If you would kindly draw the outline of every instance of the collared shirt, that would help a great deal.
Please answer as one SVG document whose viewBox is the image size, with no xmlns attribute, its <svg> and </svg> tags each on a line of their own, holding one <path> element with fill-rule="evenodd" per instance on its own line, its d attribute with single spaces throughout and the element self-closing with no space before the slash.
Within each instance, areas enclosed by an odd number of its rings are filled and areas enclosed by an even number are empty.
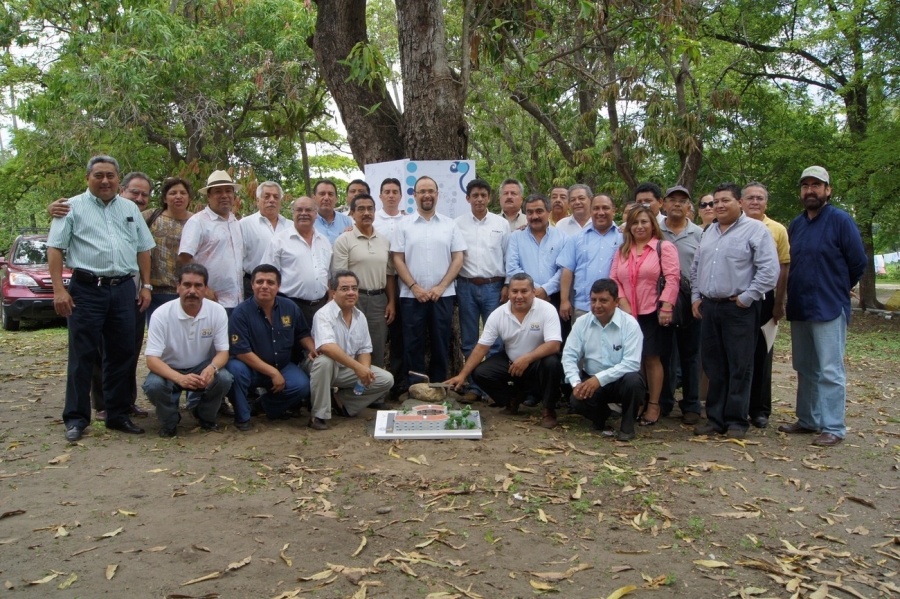
<svg viewBox="0 0 900 599">
<path fill-rule="evenodd" d="M 230 353 L 233 357 L 252 352 L 266 363 L 280 370 L 290 362 L 293 348 L 300 340 L 311 336 L 308 324 L 297 306 L 288 298 L 276 296 L 272 311 L 272 323 L 268 320 L 264 311 L 253 296 L 242 303 L 233 311 L 229 324 L 230 344 Z"/>
<path fill-rule="evenodd" d="M 614 254 L 622 244 L 622 234 L 614 224 L 602 235 L 592 224 L 574 236 L 569 238 L 557 259 L 559 266 L 573 272 L 575 294 L 572 302 L 575 308 L 585 311 L 590 311 L 590 288 L 597 279 L 608 278 Z"/>
<path fill-rule="evenodd" d="M 47 243 L 49 247 L 66 250 L 65 261 L 68 267 L 88 270 L 99 276 L 107 277 L 127 275 L 138 272 L 137 254 L 155 248 L 155 243 L 138 208 L 132 201 L 116 196 L 107 205 L 88 190 L 68 200 L 69 211 L 66 216 L 53 219 Z"/>
<path fill-rule="evenodd" d="M 639 325 L 635 319 L 617 307 L 610 321 L 605 327 L 592 313 L 585 314 L 576 320 L 568 337 L 563 351 L 562 362 L 566 380 L 574 387 L 581 382 L 581 370 L 597 378 L 601 386 L 610 384 L 626 374 L 640 370 L 643 335 Z"/>
<path fill-rule="evenodd" d="M 545 234 L 539 244 L 530 228 L 511 233 L 507 254 L 507 261 L 506 268 L 507 280 L 517 273 L 526 273 L 534 279 L 535 288 L 542 288 L 548 296 L 559 291 L 559 285 L 561 270 L 557 262 L 557 258 L 566 242 L 567 238 L 565 234 L 557 228 L 548 227 Z"/>
<path fill-rule="evenodd" d="M 692 303 L 698 301 L 701 295 L 716 299 L 735 297 L 745 306 L 749 306 L 775 287 L 780 269 L 775 243 L 766 226 L 742 213 L 736 221 L 723 233 L 717 223 L 711 224 L 703 234 L 691 268 Z"/>
<path fill-rule="evenodd" d="M 313 338 L 317 350 L 324 344 L 336 344 L 350 357 L 356 359 L 361 354 L 371 354 L 373 349 L 366 318 L 358 308 L 353 307 L 350 326 L 348 327 L 342 315 L 341 309 L 334 300 L 327 302 L 313 317 Z"/>
<path fill-rule="evenodd" d="M 375 218 L 373 225 L 376 230 L 387 237 L 388 241 L 393 239 L 399 224 L 408 214 L 401 210 L 394 216 L 387 214 L 383 208 L 376 210 Z"/>
<path fill-rule="evenodd" d="M 676 234 L 668 228 L 666 219 L 659 225 L 665 239 L 675 244 L 678 252 L 681 274 L 683 278 L 690 279 L 690 269 L 704 230 L 692 222 L 686 220 L 686 225 L 680 233 Z"/>
<path fill-rule="evenodd" d="M 183 309 L 180 298 L 162 304 L 154 313 L 149 326 L 145 355 L 160 358 L 165 364 L 174 369 L 188 369 L 213 358 L 217 352 L 229 350 L 228 331 L 228 318 L 225 308 L 215 302 L 203 298 L 200 310 L 195 317 L 188 315 Z"/>
<path fill-rule="evenodd" d="M 516 214 L 516 218 L 511 220 L 507 218 L 505 214 L 502 215 L 504 219 L 509 225 L 510 232 L 514 232 L 521 229 L 523 227 L 527 226 L 528 222 L 526 216 L 520 211 Z"/>
<path fill-rule="evenodd" d="M 416 283 L 427 290 L 439 284 L 448 271 L 452 260 L 451 253 L 465 251 L 467 246 L 462 234 L 454 220 L 435 212 L 430 220 L 426 219 L 418 212 L 402 221 L 391 244 L 391 251 L 404 254 L 406 265 Z M 399 297 L 404 298 L 415 298 L 414 294 L 401 279 Z M 455 296 L 455 281 L 451 281 L 441 297 Z"/>
<path fill-rule="evenodd" d="M 150 282 L 154 288 L 154 293 L 176 293 L 179 248 L 184 226 L 188 219 L 178 220 L 166 214 L 161 214 L 153 222 L 150 227 L 150 231 L 156 243 L 156 247 L 150 250 L 151 263 Z M 156 211 L 152 209 L 142 212 L 142 216 L 146 221 Z"/>
<path fill-rule="evenodd" d="M 386 288 L 387 276 L 394 274 L 390 252 L 390 242 L 387 236 L 373 229 L 372 237 L 366 237 L 355 224 L 352 230 L 339 235 L 332 248 L 331 273 L 343 269 L 353 271 L 359 279 L 359 285 L 361 289 L 370 290 L 377 290 Z"/>
<path fill-rule="evenodd" d="M 275 234 L 264 255 L 263 262 L 270 264 L 279 269 L 282 278 L 280 292 L 288 297 L 314 301 L 324 297 L 328 288 L 329 269 L 332 255 L 332 248 L 327 238 L 321 233 L 314 229 L 311 246 L 297 231 L 293 226 Z"/>
<path fill-rule="evenodd" d="M 567 237 L 571 237 L 580 232 L 586 227 L 592 224 L 589 217 L 584 225 L 580 225 L 574 217 L 570 215 L 561 219 L 556 223 L 555 227 L 567 235 Z"/>
<path fill-rule="evenodd" d="M 859 281 L 868 265 L 868 261 L 857 226 L 846 212 L 826 203 L 815 218 L 810 219 L 805 211 L 795 218 L 789 226 L 791 266 L 788 277 L 787 292 L 788 296 L 786 313 L 788 320 L 823 322 L 834 320 L 843 311 L 848 322 L 850 318 L 850 291 Z"/>
<path fill-rule="evenodd" d="M 498 337 L 502 340 L 507 356 L 513 361 L 537 348 L 544 343 L 551 341 L 562 341 L 561 328 L 557 310 L 548 302 L 535 297 L 531 308 L 520 323 L 512 311 L 512 302 L 506 302 L 491 313 L 485 323 L 481 337 L 478 341 L 479 345 L 491 347 Z"/>
<path fill-rule="evenodd" d="M 780 223 L 770 218 L 767 215 L 763 215 L 763 222 L 769 230 L 772 235 L 775 242 L 780 264 L 790 264 L 790 244 L 787 229 Z"/>
<path fill-rule="evenodd" d="M 505 219 L 499 215 L 488 212 L 483 219 L 479 219 L 471 212 L 460 216 L 455 219 L 467 246 L 464 262 L 459 274 L 464 277 L 471 278 L 479 277 L 486 278 L 505 276 L 505 263 L 510 232 Z"/>
<path fill-rule="evenodd" d="M 277 227 L 273 227 L 271 221 L 259 211 L 243 218 L 239 221 L 242 234 L 244 247 L 243 256 L 243 269 L 246 274 L 250 274 L 255 267 L 263 263 L 263 258 L 270 242 L 276 233 L 288 227 L 292 227 L 293 223 L 279 213 L 277 217 Z"/>
<path fill-rule="evenodd" d="M 680 274 L 677 250 L 672 243 L 651 238 L 644 248 L 640 257 L 637 256 L 635 247 L 633 244 L 628 257 L 623 259 L 620 251 L 616 251 L 610 271 L 610 277 L 619 285 L 619 296 L 629 300 L 632 315 L 643 315 L 657 312 L 657 302 L 676 303 L 679 290 Z M 657 295 L 657 287 L 660 271 L 664 274 L 666 285 L 661 295 Z M 659 250 L 662 258 L 661 262 L 656 248 L 659 243 L 663 243 Z"/>
<path fill-rule="evenodd" d="M 330 224 L 320 215 L 317 215 L 315 222 L 315 228 L 320 233 L 328 240 L 329 244 L 333 244 L 337 237 L 344 233 L 348 227 L 352 226 L 353 222 L 351 218 L 342 212 L 334 211 L 334 218 Z"/>
<path fill-rule="evenodd" d="M 243 240 L 240 227 L 233 214 L 229 213 L 227 220 L 207 207 L 194 215 L 184 224 L 179 252 L 193 255 L 193 261 L 206 267 L 209 272 L 208 287 L 216 292 L 220 304 L 227 308 L 233 308 L 241 302 L 243 294 Z"/>
</svg>

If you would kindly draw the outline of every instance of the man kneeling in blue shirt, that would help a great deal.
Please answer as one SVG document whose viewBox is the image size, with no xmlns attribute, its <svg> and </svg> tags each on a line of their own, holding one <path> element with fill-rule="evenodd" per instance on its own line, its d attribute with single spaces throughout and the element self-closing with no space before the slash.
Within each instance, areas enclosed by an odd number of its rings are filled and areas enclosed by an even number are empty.
<svg viewBox="0 0 900 599">
<path fill-rule="evenodd" d="M 622 403 L 621 427 L 616 439 L 627 442 L 635 437 L 634 429 L 635 409 L 642 402 L 646 392 L 645 383 L 639 372 L 641 359 L 643 336 L 637 321 L 617 307 L 618 285 L 610 279 L 601 279 L 594 282 L 590 290 L 590 313 L 581 316 L 575 323 L 563 349 L 562 363 L 566 379 L 573 389 L 569 404 L 572 410 L 591 420 L 595 429 L 602 430 L 611 412 L 608 403 Z"/>
<path fill-rule="evenodd" d="M 298 344 L 308 351 L 312 360 L 317 355 L 307 322 L 297 306 L 288 298 L 277 295 L 281 282 L 281 275 L 277 268 L 269 264 L 262 264 L 252 270 L 251 283 L 254 295 L 237 306 L 232 314 L 229 327 L 231 347 L 231 356 L 227 368 L 232 373 L 234 380 L 230 395 L 235 411 L 235 426 L 242 431 L 250 430 L 250 409 L 247 397 L 248 390 L 253 387 L 264 387 L 268 392 L 259 397 L 262 408 L 270 419 L 282 418 L 288 410 L 298 409 L 303 398 L 310 394 L 309 379 L 305 372 L 291 360 L 294 347 Z"/>
</svg>

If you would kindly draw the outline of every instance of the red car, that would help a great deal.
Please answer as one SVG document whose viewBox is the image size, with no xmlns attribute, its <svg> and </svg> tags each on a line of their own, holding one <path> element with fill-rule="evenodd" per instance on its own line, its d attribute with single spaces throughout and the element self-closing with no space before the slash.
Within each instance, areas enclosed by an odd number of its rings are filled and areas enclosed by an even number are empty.
<svg viewBox="0 0 900 599">
<path fill-rule="evenodd" d="M 27 233 L 18 236 L 11 246 L 8 257 L 0 257 L 0 268 L 4 269 L 0 294 L 2 294 L 2 328 L 11 331 L 19 330 L 21 319 L 45 321 L 59 318 L 54 309 L 53 302 L 53 292 L 47 259 L 47 233 Z M 63 268 L 63 283 L 68 286 L 71 276 L 71 269 Z"/>
</svg>

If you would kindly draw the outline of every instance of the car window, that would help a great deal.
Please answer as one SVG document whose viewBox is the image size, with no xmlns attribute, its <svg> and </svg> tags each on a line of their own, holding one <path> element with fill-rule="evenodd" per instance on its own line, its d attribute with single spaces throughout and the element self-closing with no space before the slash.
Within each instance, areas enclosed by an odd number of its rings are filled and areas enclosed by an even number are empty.
<svg viewBox="0 0 900 599">
<path fill-rule="evenodd" d="M 11 262 L 16 265 L 29 265 L 46 264 L 48 260 L 47 257 L 47 247 L 46 240 L 36 239 L 22 239 L 16 246 L 16 250 Z"/>
</svg>

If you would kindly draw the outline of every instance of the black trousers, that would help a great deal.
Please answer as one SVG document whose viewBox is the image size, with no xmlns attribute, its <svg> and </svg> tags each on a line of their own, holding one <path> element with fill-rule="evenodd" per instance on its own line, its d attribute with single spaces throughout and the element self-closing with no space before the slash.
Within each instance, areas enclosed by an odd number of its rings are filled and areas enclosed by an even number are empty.
<svg viewBox="0 0 900 599">
<path fill-rule="evenodd" d="M 703 368 L 709 380 L 706 410 L 708 422 L 720 432 L 730 429 L 748 430 L 749 426 L 748 415 L 751 383 L 754 369 L 753 358 L 759 332 L 759 302 L 755 302 L 748 308 L 741 308 L 733 301 L 714 302 L 703 298 L 701 305 L 701 348 Z"/>
<path fill-rule="evenodd" d="M 757 334 L 757 338 L 754 356 L 753 373 L 751 384 L 749 406 L 749 413 L 750 419 L 759 416 L 770 417 L 772 400 L 772 383 L 773 351 L 769 351 L 765 337 L 760 328 Z M 760 327 L 771 319 L 775 301 L 774 290 L 765 294 L 763 299 L 760 303 L 760 317 L 759 321 Z"/>
<path fill-rule="evenodd" d="M 661 409 L 663 414 L 669 414 L 674 408 L 677 378 L 676 373 L 679 367 L 681 372 L 682 399 L 679 403 L 682 414 L 690 412 L 701 414 L 702 408 L 699 397 L 700 375 L 700 345 L 701 321 L 691 318 L 689 325 L 675 328 L 674 333 L 674 346 L 677 351 L 672 351 L 670 357 L 663 357 L 664 371 L 664 379 L 660 401 Z"/>
<path fill-rule="evenodd" d="M 403 334 L 403 311 L 398 300 L 394 319 L 388 326 L 388 335 L 390 346 L 390 355 L 388 369 L 394 377 L 394 384 L 392 392 L 398 394 L 405 392 L 408 386 L 407 379 L 409 369 L 406 365 L 405 358 Z M 399 281 L 397 285 L 399 289 Z"/>
<path fill-rule="evenodd" d="M 642 405 L 646 392 L 646 383 L 638 371 L 626 374 L 615 381 L 600 387 L 591 397 L 581 400 L 570 395 L 570 409 L 592 421 L 596 429 L 602 429 L 611 413 L 609 403 L 618 403 L 622 405 L 622 414 L 620 430 L 624 433 L 633 433 L 637 406 Z M 582 371 L 582 381 L 590 377 Z"/>
<path fill-rule="evenodd" d="M 410 370 L 426 374 L 433 383 L 447 380 L 454 300 L 454 296 L 446 296 L 434 301 L 420 302 L 414 298 L 400 298 L 400 308 L 403 312 L 403 338 L 406 364 Z M 426 331 L 430 339 L 431 358 L 427 370 L 425 362 Z M 407 373 L 407 383 L 412 384 Z"/>
<path fill-rule="evenodd" d="M 474 382 L 489 396 L 501 405 L 507 405 L 512 395 L 517 394 L 520 399 L 529 391 L 540 393 L 544 409 L 553 410 L 559 397 L 559 384 L 562 375 L 560 357 L 555 353 L 529 364 L 522 376 L 514 376 L 509 373 L 511 361 L 505 352 L 500 352 L 488 358 L 476 367 L 471 376 Z"/>
<path fill-rule="evenodd" d="M 135 338 L 135 351 L 129 376 L 129 385 L 131 389 L 131 405 L 135 404 L 137 397 L 137 385 L 136 372 L 144 339 L 145 327 L 144 313 L 140 313 L 139 304 L 135 300 L 135 326 L 134 330 Z M 105 405 L 103 397 L 102 365 L 104 350 L 101 346 L 98 350 L 98 356 L 92 371 L 91 388 L 91 399 L 94 411 L 105 411 Z"/>
<path fill-rule="evenodd" d="M 98 358 L 98 347 L 103 347 L 102 370 L 103 399 L 107 414 L 106 423 L 119 423 L 127 420 L 133 403 L 129 375 L 133 373 L 135 354 L 135 286 L 130 280 L 114 286 L 97 286 L 80 282 L 73 278 L 68 288 L 75 305 L 72 315 L 68 319 L 68 333 L 69 341 L 66 392 L 63 419 L 67 426 L 87 427 L 91 421 L 91 380 L 93 368 Z"/>
</svg>

